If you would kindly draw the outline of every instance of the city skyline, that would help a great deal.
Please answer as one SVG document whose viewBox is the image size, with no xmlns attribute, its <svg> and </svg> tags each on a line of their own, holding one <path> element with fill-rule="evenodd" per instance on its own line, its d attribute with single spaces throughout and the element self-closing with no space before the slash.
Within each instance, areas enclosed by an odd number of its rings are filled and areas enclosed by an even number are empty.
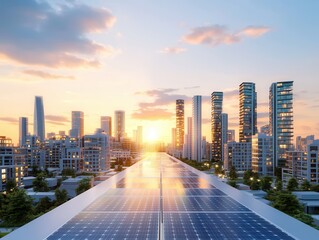
<svg viewBox="0 0 319 240">
<path fill-rule="evenodd" d="M 319 135 L 318 118 L 316 112 L 318 100 L 316 87 L 318 44 L 319 30 L 312 26 L 319 20 L 315 10 L 319 3 L 313 2 L 306 4 L 293 1 L 279 3 L 272 1 L 253 3 L 249 1 L 243 1 L 239 9 L 235 1 L 217 2 L 204 1 L 199 4 L 191 3 L 164 1 L 160 3 L 150 3 L 142 0 L 135 4 L 129 3 L 90 1 L 89 5 L 83 1 L 75 1 L 71 3 L 58 2 L 52 5 L 40 4 L 35 1 L 22 2 L 14 1 L 5 1 L 1 3 L 6 12 L 0 18 L 1 22 L 7 22 L 8 17 L 13 16 L 18 6 L 21 12 L 18 18 L 10 18 L 10 24 L 1 26 L 2 32 L 0 40 L 0 79 L 3 92 L 0 98 L 5 107 L 0 113 L 0 132 L 18 144 L 19 132 L 18 125 L 20 117 L 27 117 L 32 130 L 34 96 L 43 96 L 46 116 L 46 132 L 69 131 L 71 122 L 70 113 L 76 109 L 85 112 L 85 134 L 93 133 L 100 124 L 100 116 L 113 115 L 114 110 L 123 109 L 126 113 L 126 131 L 129 135 L 139 125 L 144 126 L 144 135 L 151 129 L 157 133 L 159 138 L 166 142 L 170 141 L 171 129 L 175 124 L 175 99 L 185 99 L 185 118 L 191 116 L 191 98 L 195 95 L 203 95 L 203 135 L 211 142 L 209 94 L 216 91 L 224 92 L 224 112 L 229 114 L 229 129 L 235 129 L 238 140 L 239 108 L 238 87 L 240 83 L 249 81 L 256 83 L 257 100 L 258 128 L 268 123 L 268 91 L 271 83 L 289 80 L 294 81 L 294 112 L 295 136 Z M 66 24 L 61 26 L 57 18 L 59 10 Z M 19 37 L 22 32 L 30 37 L 30 43 Z M 65 31 L 59 35 L 54 36 L 51 32 L 57 32 L 60 27 Z M 182 5 L 178 15 L 173 10 Z M 144 9 L 145 15 L 140 15 L 140 7 Z M 77 27 L 70 31 L 71 22 Z M 42 26 L 41 30 L 36 33 L 36 26 Z M 67 39 L 74 39 L 74 44 L 70 44 Z M 163 14 L 167 17 L 166 21 L 162 21 Z M 46 18 L 37 17 L 42 13 Z M 79 14 L 82 10 L 85 14 Z M 65 55 L 70 52 L 71 56 Z"/>
</svg>

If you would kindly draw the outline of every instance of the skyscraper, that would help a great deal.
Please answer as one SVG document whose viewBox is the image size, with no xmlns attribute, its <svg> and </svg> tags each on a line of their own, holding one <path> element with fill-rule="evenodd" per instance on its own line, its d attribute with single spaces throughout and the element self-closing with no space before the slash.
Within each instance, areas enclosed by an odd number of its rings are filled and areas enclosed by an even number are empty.
<svg viewBox="0 0 319 240">
<path fill-rule="evenodd" d="M 28 133 L 28 118 L 24 117 L 20 117 L 19 120 L 19 146 L 22 146 L 26 144 L 26 140 Z"/>
<path fill-rule="evenodd" d="M 269 100 L 270 106 L 269 105 L 270 129 L 270 133 L 273 137 L 273 147 L 274 167 L 284 167 L 286 162 L 287 157 L 287 151 L 288 151 L 293 149 L 293 118 L 293 81 L 287 81 L 281 82 L 273 83 L 270 88 Z"/>
<path fill-rule="evenodd" d="M 125 137 L 125 112 L 123 111 L 117 110 L 119 111 L 115 111 L 115 130 L 114 132 L 116 141 L 120 142 L 122 137 Z"/>
<path fill-rule="evenodd" d="M 192 100 L 192 121 L 193 119 L 192 126 L 192 160 L 197 160 L 195 161 L 201 162 L 202 156 L 202 110 L 201 112 L 202 97 L 200 96 L 194 96 Z"/>
<path fill-rule="evenodd" d="M 70 136 L 75 138 L 79 138 L 83 137 L 84 133 L 84 113 L 81 111 L 72 111 L 72 128 L 70 132 Z"/>
<path fill-rule="evenodd" d="M 188 117 L 187 120 L 187 133 L 185 134 L 185 138 L 183 150 L 183 158 L 192 159 L 192 117 Z"/>
<path fill-rule="evenodd" d="M 42 96 L 37 96 L 35 97 L 34 114 L 34 135 L 35 135 L 41 140 L 39 141 L 44 141 L 45 139 L 45 124 L 44 113 L 43 100 Z"/>
<path fill-rule="evenodd" d="M 109 116 L 101 116 L 101 128 L 107 135 L 112 136 L 112 118 Z"/>
<path fill-rule="evenodd" d="M 248 82 L 244 82 L 240 84 L 239 89 L 239 101 L 240 99 L 239 105 L 240 109 L 239 120 L 239 141 L 242 142 L 251 142 L 251 140 L 252 136 L 256 134 L 258 132 L 257 127 L 257 94 L 255 90 L 255 83 Z"/>
<path fill-rule="evenodd" d="M 184 142 L 184 100 L 180 99 L 176 100 L 176 149 L 178 150 L 182 150 Z"/>
<path fill-rule="evenodd" d="M 222 161 L 224 158 L 224 147 L 225 145 L 228 141 L 228 114 L 224 113 L 222 113 L 221 116 L 221 123 L 222 121 L 221 127 L 222 125 L 221 132 L 221 138 L 222 140 L 221 139 L 222 147 Z"/>
<path fill-rule="evenodd" d="M 223 96 L 223 92 L 213 92 L 211 96 L 212 107 L 211 112 L 211 119 L 212 123 L 211 127 L 212 139 L 212 160 L 213 162 L 222 161 L 222 147 L 223 149 L 222 142 L 222 121 L 221 117 L 222 111 Z"/>
</svg>

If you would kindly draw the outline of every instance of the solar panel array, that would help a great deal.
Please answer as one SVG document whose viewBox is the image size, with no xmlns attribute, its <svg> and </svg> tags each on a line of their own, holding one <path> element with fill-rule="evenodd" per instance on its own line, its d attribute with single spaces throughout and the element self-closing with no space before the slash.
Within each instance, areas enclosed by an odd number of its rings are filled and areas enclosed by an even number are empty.
<svg viewBox="0 0 319 240">
<path fill-rule="evenodd" d="M 164 154 L 157 153 L 147 158 L 137 167 L 128 172 L 123 179 L 114 184 L 111 189 L 106 190 L 105 194 L 97 199 L 80 213 L 47 238 L 50 240 L 79 239 L 97 240 L 108 239 L 246 239 L 294 239 L 285 233 L 221 191 L 201 177 L 187 169 L 183 165 Z"/>
</svg>

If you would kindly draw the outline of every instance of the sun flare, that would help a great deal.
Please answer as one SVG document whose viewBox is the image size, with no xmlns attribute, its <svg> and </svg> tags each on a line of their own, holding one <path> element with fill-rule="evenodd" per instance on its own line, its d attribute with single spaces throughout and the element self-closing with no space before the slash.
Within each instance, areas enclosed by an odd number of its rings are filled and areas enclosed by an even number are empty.
<svg viewBox="0 0 319 240">
<path fill-rule="evenodd" d="M 146 141 L 152 142 L 158 140 L 159 138 L 160 133 L 159 133 L 158 129 L 157 129 L 154 127 L 149 127 L 151 128 L 147 129 L 146 134 Z"/>
</svg>

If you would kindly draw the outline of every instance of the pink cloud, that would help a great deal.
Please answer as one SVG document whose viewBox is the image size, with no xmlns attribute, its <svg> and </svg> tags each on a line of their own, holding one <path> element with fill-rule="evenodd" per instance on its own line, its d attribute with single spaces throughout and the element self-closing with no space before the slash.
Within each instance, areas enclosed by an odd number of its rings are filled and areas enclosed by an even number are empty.
<svg viewBox="0 0 319 240">
<path fill-rule="evenodd" d="M 178 54 L 186 51 L 186 49 L 185 48 L 175 47 L 168 47 L 164 48 L 161 52 L 161 53 L 168 54 Z"/>
</svg>

